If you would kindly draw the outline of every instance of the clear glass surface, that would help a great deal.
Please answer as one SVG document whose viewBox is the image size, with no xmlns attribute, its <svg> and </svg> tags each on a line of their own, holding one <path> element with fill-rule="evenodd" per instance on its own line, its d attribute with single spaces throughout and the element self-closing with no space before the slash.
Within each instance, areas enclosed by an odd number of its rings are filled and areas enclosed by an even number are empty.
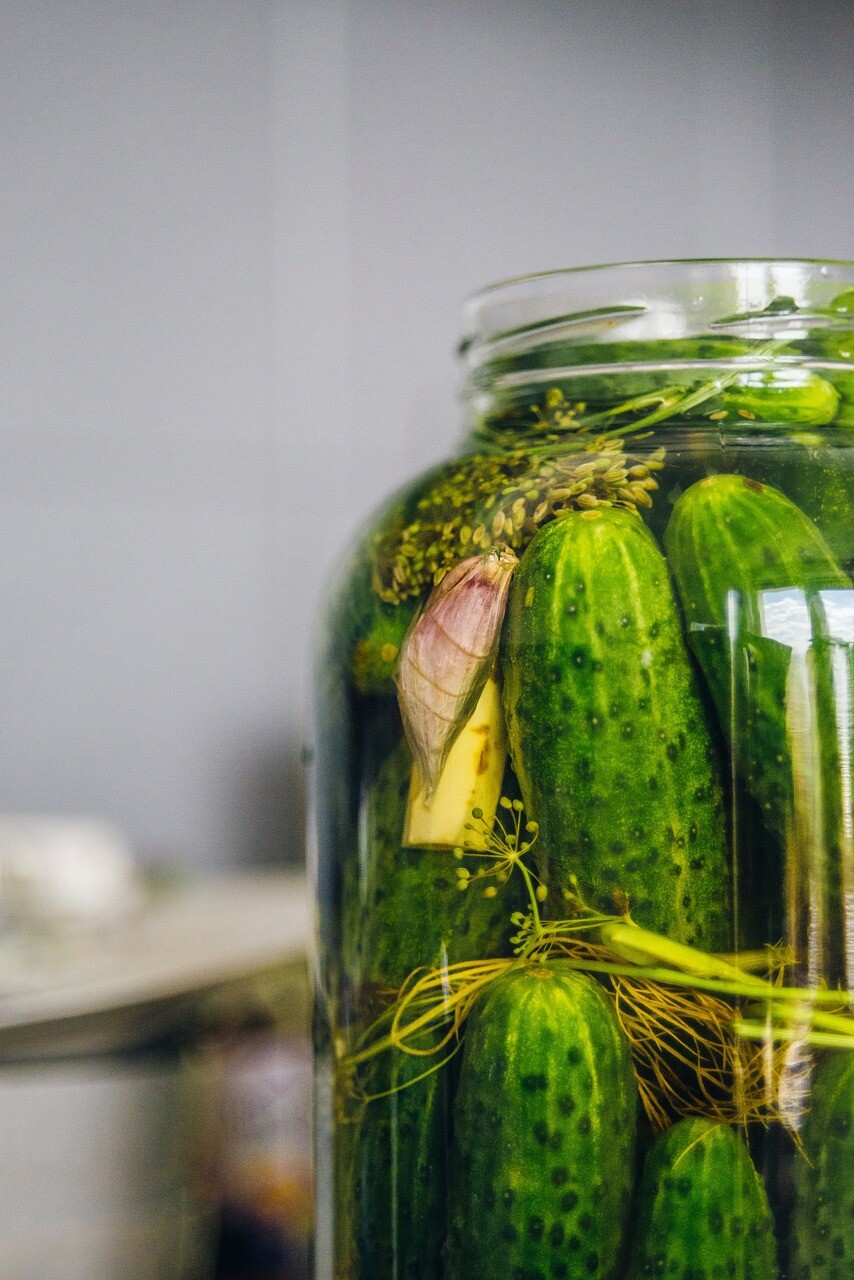
<svg viewBox="0 0 854 1280">
<path fill-rule="evenodd" d="M 465 436 L 458 454 L 393 497 L 356 539 L 326 613 L 318 643 L 313 856 L 318 909 L 316 981 L 318 1280 L 647 1280 L 849 1280 L 854 1273 L 854 925 L 854 263 L 719 261 L 627 264 L 530 277 L 489 288 L 467 304 L 463 343 Z"/>
</svg>

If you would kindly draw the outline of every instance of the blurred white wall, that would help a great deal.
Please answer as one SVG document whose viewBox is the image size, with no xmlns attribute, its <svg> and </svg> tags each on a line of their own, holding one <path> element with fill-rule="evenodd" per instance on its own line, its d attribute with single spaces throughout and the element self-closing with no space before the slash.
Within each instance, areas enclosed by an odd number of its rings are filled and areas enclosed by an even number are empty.
<svg viewBox="0 0 854 1280">
<path fill-rule="evenodd" d="M 456 435 L 454 347 L 463 295 L 494 278 L 556 266 L 639 257 L 784 254 L 852 257 L 854 10 L 848 2 L 788 0 L 484 0 L 278 0 L 4 0 L 0 23 L 0 809 L 95 811 L 124 825 L 142 852 L 206 866 L 285 852 L 301 839 L 299 768 L 310 630 L 321 581 L 352 528 L 389 488 L 448 450 Z"/>
</svg>

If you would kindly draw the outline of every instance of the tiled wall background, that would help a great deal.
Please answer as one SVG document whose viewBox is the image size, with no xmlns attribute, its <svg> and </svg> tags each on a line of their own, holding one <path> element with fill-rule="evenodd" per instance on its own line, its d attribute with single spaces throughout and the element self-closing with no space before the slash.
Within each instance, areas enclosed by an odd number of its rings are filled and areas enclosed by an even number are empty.
<svg viewBox="0 0 854 1280">
<path fill-rule="evenodd" d="M 448 449 L 456 435 L 454 348 L 462 296 L 486 281 L 530 270 L 639 256 L 796 255 L 854 257 L 851 211 L 854 194 L 854 8 L 832 0 L 483 0 L 180 0 L 5 0 L 0 17 L 0 809 L 97 812 L 124 824 L 142 854 L 200 867 L 298 855 L 302 826 L 300 770 L 311 624 L 322 580 L 353 527 L 392 486 Z"/>
</svg>

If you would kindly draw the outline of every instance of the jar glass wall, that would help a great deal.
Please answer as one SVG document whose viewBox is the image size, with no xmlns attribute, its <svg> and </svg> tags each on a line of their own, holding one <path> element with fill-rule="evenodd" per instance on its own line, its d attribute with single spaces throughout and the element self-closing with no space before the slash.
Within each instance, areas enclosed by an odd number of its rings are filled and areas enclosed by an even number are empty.
<svg viewBox="0 0 854 1280">
<path fill-rule="evenodd" d="M 848 1280 L 854 1271 L 854 924 L 854 263 L 717 261 L 627 264 L 534 276 L 493 287 L 469 302 L 463 346 L 465 431 L 460 452 L 395 495 L 356 540 L 326 614 L 318 647 L 313 856 L 319 923 L 316 974 L 318 1280 L 561 1280 L 713 1280 Z"/>
</svg>

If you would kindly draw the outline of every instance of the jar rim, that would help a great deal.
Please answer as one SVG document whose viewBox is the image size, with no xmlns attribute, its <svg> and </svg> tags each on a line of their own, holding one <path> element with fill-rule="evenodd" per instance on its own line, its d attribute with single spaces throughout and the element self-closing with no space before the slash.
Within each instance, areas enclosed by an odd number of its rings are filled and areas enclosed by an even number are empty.
<svg viewBox="0 0 854 1280">
<path fill-rule="evenodd" d="M 642 340 L 720 334 L 753 338 L 795 335 L 797 329 L 823 327 L 847 329 L 854 327 L 854 303 L 841 309 L 833 304 L 841 292 L 854 294 L 854 261 L 812 258 L 740 258 L 653 259 L 578 266 L 517 276 L 490 285 L 468 296 L 464 304 L 464 337 L 459 349 L 472 369 L 502 346 L 550 341 L 559 336 L 595 342 L 628 336 Z"/>
<path fill-rule="evenodd" d="M 532 282 L 581 276 L 586 274 L 601 273 L 644 268 L 676 268 L 757 266 L 807 268 L 823 267 L 847 269 L 854 280 L 854 260 L 843 259 L 781 256 L 777 257 L 737 256 L 733 257 L 711 257 L 630 259 L 555 268 L 509 276 L 484 285 L 465 296 L 464 305 L 476 302 L 494 293 Z"/>
</svg>

